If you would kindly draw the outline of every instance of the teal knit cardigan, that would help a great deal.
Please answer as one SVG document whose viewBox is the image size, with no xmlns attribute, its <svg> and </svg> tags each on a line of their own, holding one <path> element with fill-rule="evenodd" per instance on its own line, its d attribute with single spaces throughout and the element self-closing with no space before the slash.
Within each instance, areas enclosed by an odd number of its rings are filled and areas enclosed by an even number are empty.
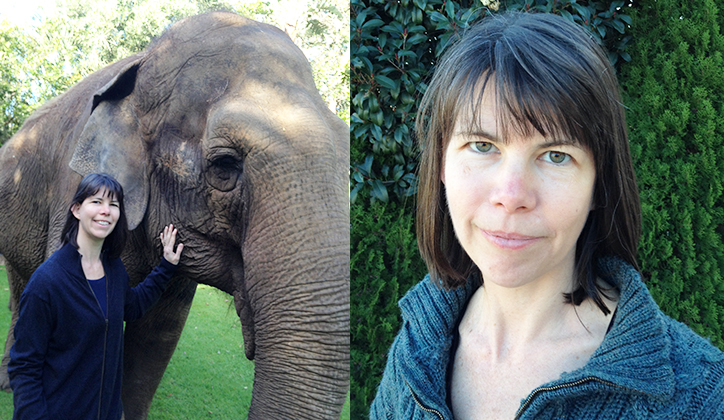
<svg viewBox="0 0 724 420">
<path fill-rule="evenodd" d="M 611 330 L 583 368 L 562 374 L 560 378 L 537 388 L 521 403 L 516 419 L 704 419 L 724 420 L 724 353 L 694 333 L 686 326 L 664 315 L 652 298 L 636 270 L 619 259 L 605 258 L 598 262 L 602 273 L 610 273 L 606 280 L 618 285 L 620 292 L 618 310 Z M 401 299 L 403 325 L 390 350 L 386 368 L 370 411 L 370 419 L 453 419 L 452 413 L 446 402 L 446 374 L 453 335 L 459 317 L 475 288 L 472 280 L 463 288 L 446 291 L 433 284 L 428 276 Z"/>
</svg>

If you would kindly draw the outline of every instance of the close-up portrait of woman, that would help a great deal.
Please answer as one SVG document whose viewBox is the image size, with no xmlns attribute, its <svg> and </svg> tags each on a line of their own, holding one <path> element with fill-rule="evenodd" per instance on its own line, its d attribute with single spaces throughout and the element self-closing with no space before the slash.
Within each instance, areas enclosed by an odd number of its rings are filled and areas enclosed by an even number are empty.
<svg viewBox="0 0 724 420">
<path fill-rule="evenodd" d="M 664 314 L 646 287 L 637 255 L 642 234 L 642 211 L 618 77 L 605 51 L 586 29 L 563 17 L 547 13 L 507 12 L 492 14 L 469 26 L 438 60 L 417 112 L 415 132 L 420 152 L 415 219 L 419 251 L 429 274 L 398 301 L 402 323 L 386 356 L 386 365 L 369 411 L 371 419 L 724 419 L 724 355 L 711 341 L 696 334 L 688 326 Z"/>
</svg>

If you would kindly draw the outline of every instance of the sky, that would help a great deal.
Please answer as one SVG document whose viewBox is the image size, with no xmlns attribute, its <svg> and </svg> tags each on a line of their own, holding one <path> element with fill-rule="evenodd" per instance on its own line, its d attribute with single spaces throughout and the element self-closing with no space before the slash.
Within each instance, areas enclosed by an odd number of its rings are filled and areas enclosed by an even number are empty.
<svg viewBox="0 0 724 420">
<path fill-rule="evenodd" d="M 0 0 L 0 19 L 6 19 L 22 27 L 34 24 L 33 19 L 39 15 L 46 15 L 51 13 L 55 3 L 55 0 Z"/>
</svg>

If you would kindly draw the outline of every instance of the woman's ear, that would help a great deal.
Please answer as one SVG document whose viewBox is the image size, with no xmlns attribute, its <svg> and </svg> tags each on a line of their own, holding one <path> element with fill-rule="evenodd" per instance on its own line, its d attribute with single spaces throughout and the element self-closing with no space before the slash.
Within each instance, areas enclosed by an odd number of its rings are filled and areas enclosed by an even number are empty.
<svg viewBox="0 0 724 420">
<path fill-rule="evenodd" d="M 80 220 L 80 215 L 79 211 L 80 205 L 77 203 L 76 203 L 71 206 L 71 212 L 74 216 L 76 219 Z"/>
</svg>

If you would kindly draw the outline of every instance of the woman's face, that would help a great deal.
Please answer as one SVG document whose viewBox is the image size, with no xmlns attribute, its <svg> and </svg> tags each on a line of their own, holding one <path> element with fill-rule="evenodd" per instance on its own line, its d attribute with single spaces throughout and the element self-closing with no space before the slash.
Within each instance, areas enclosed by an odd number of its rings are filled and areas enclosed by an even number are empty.
<svg viewBox="0 0 724 420">
<path fill-rule="evenodd" d="M 486 285 L 490 282 L 509 288 L 515 288 L 546 279 L 570 288 L 573 275 L 576 242 L 584 226 L 591 208 L 595 177 L 595 167 L 593 157 L 588 149 L 568 139 L 546 138 L 534 129 L 528 138 L 512 132 L 508 138 L 501 138 L 502 133 L 498 133 L 494 89 L 490 82 L 484 94 L 477 128 L 472 128 L 466 115 L 459 116 L 452 136 L 444 152 L 442 180 L 446 188 L 448 206 L 456 236 L 464 249 L 482 272 Z"/>
<path fill-rule="evenodd" d="M 86 238 L 94 242 L 103 241 L 113 230 L 116 225 L 120 215 L 120 210 L 119 203 L 114 196 L 109 193 L 106 189 L 101 189 L 100 191 L 88 197 L 79 205 L 77 204 L 72 207 L 72 211 L 74 215 L 79 221 L 78 235 L 85 235 Z"/>
</svg>

